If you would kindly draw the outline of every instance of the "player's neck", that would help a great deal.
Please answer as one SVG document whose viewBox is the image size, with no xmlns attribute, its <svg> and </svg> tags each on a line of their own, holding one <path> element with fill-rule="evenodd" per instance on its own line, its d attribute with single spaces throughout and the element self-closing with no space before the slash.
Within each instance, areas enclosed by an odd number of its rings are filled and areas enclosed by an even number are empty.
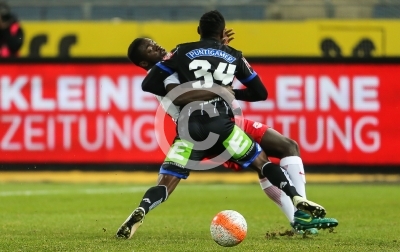
<svg viewBox="0 0 400 252">
<path fill-rule="evenodd" d="M 143 68 L 147 71 L 148 71 L 156 64 L 152 65 L 148 65 L 145 67 Z"/>
<path fill-rule="evenodd" d="M 218 37 L 202 37 L 200 38 L 201 42 L 203 40 L 211 40 L 219 42 L 221 42 L 221 39 Z"/>
</svg>

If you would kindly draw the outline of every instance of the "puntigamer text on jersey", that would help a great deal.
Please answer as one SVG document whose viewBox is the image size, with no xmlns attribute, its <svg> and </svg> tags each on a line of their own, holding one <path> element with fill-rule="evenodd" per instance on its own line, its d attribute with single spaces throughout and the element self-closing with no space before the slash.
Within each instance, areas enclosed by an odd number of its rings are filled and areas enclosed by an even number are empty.
<svg viewBox="0 0 400 252">
<path fill-rule="evenodd" d="M 186 55 L 188 58 L 192 59 L 203 56 L 208 56 L 221 58 L 230 63 L 234 62 L 236 59 L 236 58 L 226 52 L 216 49 L 208 48 L 210 49 L 199 48 L 188 52 Z"/>
</svg>

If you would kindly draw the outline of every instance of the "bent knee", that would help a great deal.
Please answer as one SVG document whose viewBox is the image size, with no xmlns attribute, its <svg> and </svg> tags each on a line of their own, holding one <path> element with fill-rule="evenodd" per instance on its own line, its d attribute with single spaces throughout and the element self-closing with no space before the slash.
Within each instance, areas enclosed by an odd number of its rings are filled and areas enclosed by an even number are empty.
<svg viewBox="0 0 400 252">
<path fill-rule="evenodd" d="M 283 153 L 284 156 L 300 156 L 300 152 L 299 147 L 296 141 L 293 140 L 289 138 L 285 138 L 285 141 Z"/>
</svg>

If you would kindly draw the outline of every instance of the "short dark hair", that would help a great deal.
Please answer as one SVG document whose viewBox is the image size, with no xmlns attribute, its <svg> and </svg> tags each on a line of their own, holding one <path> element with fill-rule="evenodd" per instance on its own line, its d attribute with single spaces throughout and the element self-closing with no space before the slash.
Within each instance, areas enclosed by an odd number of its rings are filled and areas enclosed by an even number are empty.
<svg viewBox="0 0 400 252">
<path fill-rule="evenodd" d="M 225 27 L 225 20 L 223 16 L 219 11 L 215 10 L 204 13 L 200 19 L 199 26 L 201 30 L 201 36 L 204 37 L 208 37 L 219 36 L 223 31 Z"/>
<path fill-rule="evenodd" d="M 145 39 L 143 38 L 136 38 L 129 46 L 127 55 L 130 61 L 134 63 L 135 65 L 139 66 L 139 63 L 144 60 L 143 54 L 141 53 L 139 49 Z"/>
</svg>

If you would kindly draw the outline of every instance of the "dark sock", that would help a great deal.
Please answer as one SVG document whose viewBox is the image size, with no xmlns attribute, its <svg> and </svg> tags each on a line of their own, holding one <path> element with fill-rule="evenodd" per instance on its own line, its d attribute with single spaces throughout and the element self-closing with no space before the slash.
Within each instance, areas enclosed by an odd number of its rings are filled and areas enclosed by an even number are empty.
<svg viewBox="0 0 400 252">
<path fill-rule="evenodd" d="M 286 176 L 283 170 L 279 165 L 269 162 L 262 167 L 262 174 L 275 186 L 279 188 L 288 195 L 292 200 L 294 196 L 300 196 L 297 192 L 294 186 L 292 186 L 290 182 Z"/>
<path fill-rule="evenodd" d="M 144 195 L 139 207 L 142 207 L 145 211 L 146 214 L 151 210 L 166 200 L 168 195 L 167 196 L 167 191 L 165 186 L 155 186 L 150 188 L 149 188 Z"/>
</svg>

